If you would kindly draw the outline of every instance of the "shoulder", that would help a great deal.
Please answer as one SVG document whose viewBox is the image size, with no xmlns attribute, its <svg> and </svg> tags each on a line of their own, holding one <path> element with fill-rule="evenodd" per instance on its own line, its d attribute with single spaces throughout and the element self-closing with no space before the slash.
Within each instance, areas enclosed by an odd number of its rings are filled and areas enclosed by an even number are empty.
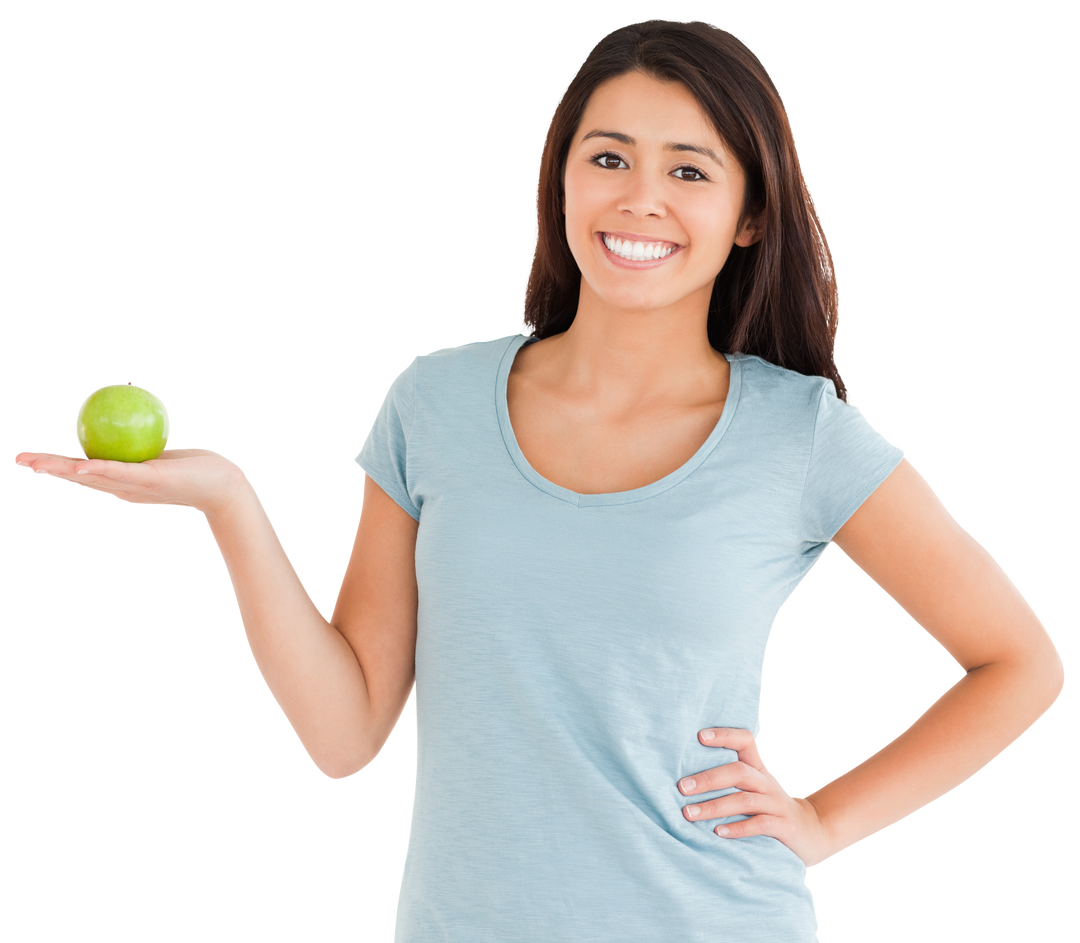
<svg viewBox="0 0 1080 943">
<path fill-rule="evenodd" d="M 825 377 L 814 375 L 807 375 L 776 365 L 756 355 L 737 353 L 727 355 L 731 363 L 738 363 L 741 370 L 750 378 L 757 388 L 772 391 L 774 395 L 819 398 L 825 390 L 835 396 L 835 389 L 831 380 Z"/>
<path fill-rule="evenodd" d="M 512 352 L 525 340 L 520 334 L 439 350 L 416 358 L 406 372 L 412 389 L 412 401 L 417 414 L 438 426 L 448 423 L 453 426 L 485 411 L 495 403 L 495 392 L 500 374 Z"/>
<path fill-rule="evenodd" d="M 497 373 L 505 355 L 520 334 L 509 333 L 493 337 L 485 337 L 454 343 L 413 354 L 391 381 L 393 387 L 406 387 L 419 393 L 423 390 L 444 390 L 449 392 L 476 382 L 484 382 Z"/>
<path fill-rule="evenodd" d="M 740 410 L 753 413 L 757 422 L 766 416 L 785 424 L 801 419 L 812 426 L 824 399 L 830 398 L 837 403 L 845 405 L 837 398 L 832 380 L 821 376 L 809 376 L 778 366 L 756 355 L 736 354 L 727 355 L 739 378 L 739 394 Z"/>
<path fill-rule="evenodd" d="M 418 353 L 413 360 L 429 364 L 467 364 L 471 366 L 487 360 L 499 361 L 515 339 L 522 336 L 513 332 L 492 337 L 479 337 L 473 340 L 464 340 L 459 343 L 453 343 Z"/>
</svg>

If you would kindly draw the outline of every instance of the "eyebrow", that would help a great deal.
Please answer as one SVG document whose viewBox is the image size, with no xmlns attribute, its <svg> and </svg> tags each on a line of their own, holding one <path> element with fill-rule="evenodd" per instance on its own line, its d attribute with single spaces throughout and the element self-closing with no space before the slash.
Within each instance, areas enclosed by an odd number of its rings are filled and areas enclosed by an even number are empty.
<svg viewBox="0 0 1080 943">
<path fill-rule="evenodd" d="M 677 152 L 694 152 L 708 157 L 721 166 L 725 166 L 724 161 L 718 153 L 712 149 L 701 145 L 682 143 L 669 143 L 665 145 L 665 149 Z M 636 145 L 635 138 L 617 131 L 595 130 L 584 135 L 583 141 L 598 137 L 609 138 L 630 146 Z"/>
</svg>

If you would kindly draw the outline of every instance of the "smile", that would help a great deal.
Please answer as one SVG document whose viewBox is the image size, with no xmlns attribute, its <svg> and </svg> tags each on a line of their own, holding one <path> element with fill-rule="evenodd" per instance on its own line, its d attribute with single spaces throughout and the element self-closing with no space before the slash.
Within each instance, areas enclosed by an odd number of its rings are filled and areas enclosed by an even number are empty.
<svg viewBox="0 0 1080 943">
<path fill-rule="evenodd" d="M 606 232 L 597 232 L 596 237 L 604 248 L 604 253 L 613 266 L 622 269 L 652 269 L 666 264 L 667 260 L 681 252 L 684 247 L 673 242 L 648 242 L 631 240 Z"/>
<path fill-rule="evenodd" d="M 643 262 L 664 259 L 681 246 L 670 242 L 654 241 L 648 242 L 625 239 L 613 234 L 603 233 L 602 238 L 604 244 L 611 253 L 620 258 L 628 261 Z"/>
</svg>

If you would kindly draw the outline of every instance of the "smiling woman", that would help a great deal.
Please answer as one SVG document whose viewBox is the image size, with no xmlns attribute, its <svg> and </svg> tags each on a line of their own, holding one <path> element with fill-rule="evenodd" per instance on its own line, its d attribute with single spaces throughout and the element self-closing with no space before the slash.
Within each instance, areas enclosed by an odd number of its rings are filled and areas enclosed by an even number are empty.
<svg viewBox="0 0 1080 943">
<path fill-rule="evenodd" d="M 284 793 L 278 807 L 326 808 L 326 790 L 342 802 L 327 818 L 325 860 L 340 859 L 340 840 L 368 841 L 356 809 L 391 807 L 408 770 L 340 787 L 382 758 L 411 701 L 414 727 L 395 746 L 414 766 L 404 859 L 395 865 L 394 943 L 723 940 L 727 943 L 815 943 L 822 925 L 809 871 L 827 864 L 822 904 L 851 925 L 897 910 L 890 891 L 911 862 L 938 868 L 933 895 L 968 894 L 953 872 L 1000 856 L 1001 842 L 1047 829 L 1023 806 L 1045 776 L 1038 740 L 976 785 L 994 804 L 964 818 L 956 799 L 897 829 L 986 770 L 1053 709 L 1065 686 L 1064 661 L 1046 624 L 1001 563 L 961 524 L 901 447 L 853 403 L 834 356 L 839 320 L 836 270 L 776 76 L 752 44 L 706 20 L 654 17 L 606 32 L 563 86 L 541 146 L 528 274 L 518 330 L 416 353 L 391 377 L 353 457 L 362 503 L 330 615 L 317 606 L 282 538 L 303 523 L 315 548 L 341 526 L 323 484 L 266 442 L 246 448 L 261 489 L 235 459 L 212 448 L 171 447 L 141 463 L 21 451 L 16 465 L 136 507 L 187 507 L 201 514 L 220 558 L 256 672 L 314 770 L 309 802 Z M 179 638 L 195 672 L 205 659 L 187 640 L 210 602 L 178 606 L 173 623 L 160 622 L 159 572 L 146 574 L 154 592 L 136 612 L 130 645 L 174 657 Z M 116 554 L 65 539 L 68 506 L 59 517 L 35 525 L 38 550 L 69 558 L 71 590 L 116 583 Z M 922 427 L 951 433 L 900 359 L 861 374 L 893 385 L 897 413 L 883 422 L 911 445 Z M 972 469 L 996 483 L 993 516 L 1000 521 L 1017 486 L 999 462 L 1000 416 L 977 445 L 985 459 L 949 483 L 972 510 Z M 821 562 L 853 580 L 799 608 L 794 629 L 772 647 L 778 617 Z M 335 442 L 342 417 L 327 417 L 325 387 L 313 373 L 305 408 L 313 442 Z M 164 547 L 187 588 L 199 551 L 176 553 L 169 540 L 121 542 L 105 519 L 84 533 L 106 535 L 109 547 Z M 897 609 L 922 631 L 901 627 L 937 659 L 938 674 L 898 655 Z M 848 852 L 890 829 L 872 844 L 893 868 L 869 905 L 866 851 Z M 341 401 L 353 402 L 354 353 L 338 343 Z M 261 496 L 297 502 L 279 532 Z M 770 669 L 770 730 L 788 738 L 762 743 L 766 660 Z M 268 785 L 261 767 L 237 789 L 241 799 Z M 210 711 L 223 754 L 242 750 Z M 859 609 L 854 596 L 872 583 L 889 597 L 867 592 L 879 610 Z M 55 661 L 55 633 L 43 632 L 40 663 Z M 1013 891 L 1017 868 L 1000 867 L 998 889 Z M 280 844 L 281 823 L 259 824 L 269 845 Z M 272 410 L 259 429 L 276 436 L 282 417 Z M 42 754 L 56 755 L 54 730 L 42 730 Z M 921 323 L 905 334 L 909 347 L 924 342 Z M 364 906 L 376 911 L 384 895 L 369 888 Z M 880 297 L 902 294 L 880 276 Z M 228 409 L 216 428 L 233 436 Z M 377 848 L 364 874 L 379 876 Z M 187 670 L 175 687 L 190 700 Z M 297 352 L 282 352 L 282 376 Z M 966 897 L 953 909 L 970 921 Z"/>
<path fill-rule="evenodd" d="M 539 238 L 525 309 L 533 334 L 419 357 L 394 385 L 359 459 L 371 478 L 421 523 L 415 555 L 421 616 L 416 643 L 419 743 L 417 801 L 398 921 L 399 939 L 812 941 L 817 927 L 804 870 L 941 795 L 988 761 L 1050 705 L 1062 683 L 1058 655 L 1030 610 L 989 558 L 951 519 L 910 465 L 847 404 L 833 357 L 837 301 L 830 256 L 802 178 L 782 104 L 760 63 L 732 36 L 702 24 L 650 23 L 619 30 L 597 45 L 560 103 L 547 138 L 540 179 Z M 778 607 L 833 539 L 931 631 L 968 672 L 915 726 L 857 769 L 805 798 L 791 798 L 766 769 L 756 745 L 762 654 Z"/>
<path fill-rule="evenodd" d="M 633 170 L 620 148 L 637 148 L 638 142 L 629 129 L 640 124 L 639 101 L 662 99 L 673 121 L 666 134 L 679 129 L 686 137 L 653 137 L 659 153 L 669 158 L 662 171 L 681 182 L 705 184 L 680 197 L 670 188 L 664 196 L 680 205 L 687 220 L 732 229 L 715 255 L 707 327 L 710 344 L 718 350 L 741 350 L 802 373 L 828 376 L 842 400 L 847 392 L 833 361 L 837 300 L 831 256 L 802 176 L 787 116 L 777 91 L 757 58 L 733 36 L 700 23 L 689 23 L 669 32 L 653 28 L 644 42 L 637 42 L 632 27 L 618 31 L 597 46 L 566 91 L 549 129 L 541 166 L 539 193 L 539 238 L 526 298 L 526 320 L 541 338 L 566 330 L 577 312 L 580 276 L 577 253 L 571 246 L 572 228 L 565 223 L 567 188 L 582 159 L 611 170 Z M 613 82 L 625 83 L 629 93 L 624 113 L 611 115 L 626 125 L 597 126 L 586 111 L 611 98 Z M 591 150 L 587 142 L 612 143 L 612 150 Z"/>
<path fill-rule="evenodd" d="M 741 167 L 731 155 L 689 91 L 677 82 L 661 82 L 636 70 L 603 83 L 592 94 L 570 146 L 563 176 L 566 245 L 583 273 L 582 291 L 626 311 L 655 311 L 699 294 L 707 305 L 715 281 L 734 245 L 747 247 L 759 239 L 755 218 L 744 218 L 745 177 Z M 663 270 L 637 279 L 624 274 L 626 270 Z M 627 231 L 627 213 L 640 222 L 638 231 Z M 600 130 L 604 122 L 626 130 Z M 686 162 L 687 152 L 697 157 L 697 165 Z"/>
</svg>

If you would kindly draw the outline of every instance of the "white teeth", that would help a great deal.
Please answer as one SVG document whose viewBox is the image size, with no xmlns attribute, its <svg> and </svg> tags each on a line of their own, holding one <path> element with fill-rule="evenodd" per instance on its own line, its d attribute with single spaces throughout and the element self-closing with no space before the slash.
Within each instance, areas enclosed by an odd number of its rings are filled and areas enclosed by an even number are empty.
<svg viewBox="0 0 1080 943">
<path fill-rule="evenodd" d="M 676 247 L 658 243 L 634 242 L 605 234 L 603 240 L 606 247 L 613 253 L 627 260 L 640 261 L 661 259 L 667 257 Z"/>
</svg>

